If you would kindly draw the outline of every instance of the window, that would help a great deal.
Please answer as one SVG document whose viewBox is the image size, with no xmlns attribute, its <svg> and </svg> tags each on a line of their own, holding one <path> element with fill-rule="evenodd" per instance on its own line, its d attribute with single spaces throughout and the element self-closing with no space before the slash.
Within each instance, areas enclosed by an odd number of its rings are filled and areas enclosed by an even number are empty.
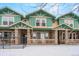
<svg viewBox="0 0 79 59">
<path fill-rule="evenodd" d="M 36 36 L 37 37 L 35 32 L 34 31 L 32 36 L 34 40 L 35 38 L 36 40 Z"/>
<path fill-rule="evenodd" d="M 46 33 L 48 32 L 44 33 L 45 37 L 45 39 L 48 39 L 49 37 L 48 33 Z"/>
<path fill-rule="evenodd" d="M 36 18 L 36 26 L 46 26 L 46 19 L 44 18 Z"/>
<path fill-rule="evenodd" d="M 39 32 L 37 32 L 37 39 L 40 39 L 41 37 L 41 33 Z"/>
<path fill-rule="evenodd" d="M 45 26 L 46 25 L 46 21 L 44 20 L 42 20 L 42 26 Z"/>
<path fill-rule="evenodd" d="M 42 40 L 43 38 L 44 40 L 45 36 L 43 32 L 39 34 L 41 34 L 40 38 L 41 37 Z"/>
<path fill-rule="evenodd" d="M 9 25 L 13 24 L 14 20 L 14 17 L 12 16 L 3 16 L 2 19 L 2 25 Z"/>
<path fill-rule="evenodd" d="M 48 32 L 33 32 L 33 39 L 48 39 Z"/>
<path fill-rule="evenodd" d="M 4 39 L 11 39 L 12 33 L 10 32 L 4 32 Z"/>
<path fill-rule="evenodd" d="M 2 39 L 2 32 L 0 32 L 0 39 Z"/>
<path fill-rule="evenodd" d="M 38 18 L 36 21 L 36 26 L 40 26 L 40 20 Z"/>
<path fill-rule="evenodd" d="M 12 33 L 12 38 L 15 39 L 15 32 Z"/>
</svg>

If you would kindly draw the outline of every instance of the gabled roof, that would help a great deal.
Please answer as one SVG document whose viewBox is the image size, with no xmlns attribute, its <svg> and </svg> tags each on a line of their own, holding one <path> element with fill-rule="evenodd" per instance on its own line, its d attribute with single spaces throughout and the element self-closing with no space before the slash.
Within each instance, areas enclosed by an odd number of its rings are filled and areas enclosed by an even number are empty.
<svg viewBox="0 0 79 59">
<path fill-rule="evenodd" d="M 41 11 L 45 13 L 46 13 L 53 18 L 55 18 L 55 16 L 46 11 L 42 9 L 38 9 L 40 10 L 37 10 L 26 15 L 26 17 L 27 17 L 36 13 Z"/>
<path fill-rule="evenodd" d="M 13 12 L 15 13 L 13 14 L 19 15 L 23 17 L 24 16 L 14 10 L 8 7 L 4 7 L 0 9 L 0 14 L 3 14 L 3 11 L 7 12 L 7 10 L 9 10 Z"/>
<path fill-rule="evenodd" d="M 63 15 L 57 18 L 58 19 L 63 18 L 68 16 L 69 17 L 76 18 L 74 19 L 79 19 L 79 16 L 72 12 L 70 12 L 68 13 Z"/>
<path fill-rule="evenodd" d="M 26 22 L 20 21 L 18 22 L 13 24 L 8 27 L 10 28 L 19 24 L 25 24 L 23 25 L 30 27 L 28 28 L 32 28 L 32 26 L 28 24 L 24 23 Z M 21 27 L 20 25 L 19 27 Z"/>
<path fill-rule="evenodd" d="M 60 24 L 62 25 L 58 25 L 58 26 L 54 28 L 59 28 L 57 27 L 61 28 L 61 27 L 65 29 L 72 29 L 73 31 L 73 28 L 66 24 Z"/>
</svg>

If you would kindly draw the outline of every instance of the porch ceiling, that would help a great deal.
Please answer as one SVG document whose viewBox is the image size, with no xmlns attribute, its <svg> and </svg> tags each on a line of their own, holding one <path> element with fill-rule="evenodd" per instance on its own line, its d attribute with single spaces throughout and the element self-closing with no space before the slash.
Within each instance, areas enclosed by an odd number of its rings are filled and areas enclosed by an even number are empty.
<svg viewBox="0 0 79 59">
<path fill-rule="evenodd" d="M 32 29 L 32 26 L 28 24 L 25 23 L 25 22 L 19 21 L 21 22 L 18 22 L 9 26 L 10 29 L 16 29 L 14 28 L 19 29 Z"/>
</svg>

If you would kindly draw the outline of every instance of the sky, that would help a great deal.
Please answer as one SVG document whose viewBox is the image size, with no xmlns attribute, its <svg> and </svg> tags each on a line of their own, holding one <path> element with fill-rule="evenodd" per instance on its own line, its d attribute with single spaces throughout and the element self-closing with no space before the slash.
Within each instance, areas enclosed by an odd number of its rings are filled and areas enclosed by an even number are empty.
<svg viewBox="0 0 79 59">
<path fill-rule="evenodd" d="M 53 3 L 47 3 L 45 7 L 43 8 L 41 9 L 43 9 L 55 16 L 60 16 L 64 14 L 68 13 L 75 9 L 78 5 L 77 3 L 63 3 L 59 4 Z M 39 5 L 40 7 L 41 3 L 0 3 L 0 8 L 8 7 L 23 15 L 26 15 L 30 13 L 39 9 L 40 9 Z M 74 12 L 79 15 L 79 14 L 78 10 L 74 10 L 76 11 L 72 11 Z"/>
</svg>

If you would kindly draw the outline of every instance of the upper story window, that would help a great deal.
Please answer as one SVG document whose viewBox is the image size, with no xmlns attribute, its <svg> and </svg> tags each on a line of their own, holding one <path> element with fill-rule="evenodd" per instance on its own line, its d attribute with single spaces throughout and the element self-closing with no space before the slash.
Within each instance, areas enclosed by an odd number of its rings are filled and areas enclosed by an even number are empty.
<svg viewBox="0 0 79 59">
<path fill-rule="evenodd" d="M 12 16 L 3 16 L 2 19 L 2 25 L 9 25 L 13 24 L 14 20 L 14 17 Z"/>
<path fill-rule="evenodd" d="M 36 26 L 46 26 L 46 22 L 47 23 L 45 18 L 36 18 Z"/>
</svg>

